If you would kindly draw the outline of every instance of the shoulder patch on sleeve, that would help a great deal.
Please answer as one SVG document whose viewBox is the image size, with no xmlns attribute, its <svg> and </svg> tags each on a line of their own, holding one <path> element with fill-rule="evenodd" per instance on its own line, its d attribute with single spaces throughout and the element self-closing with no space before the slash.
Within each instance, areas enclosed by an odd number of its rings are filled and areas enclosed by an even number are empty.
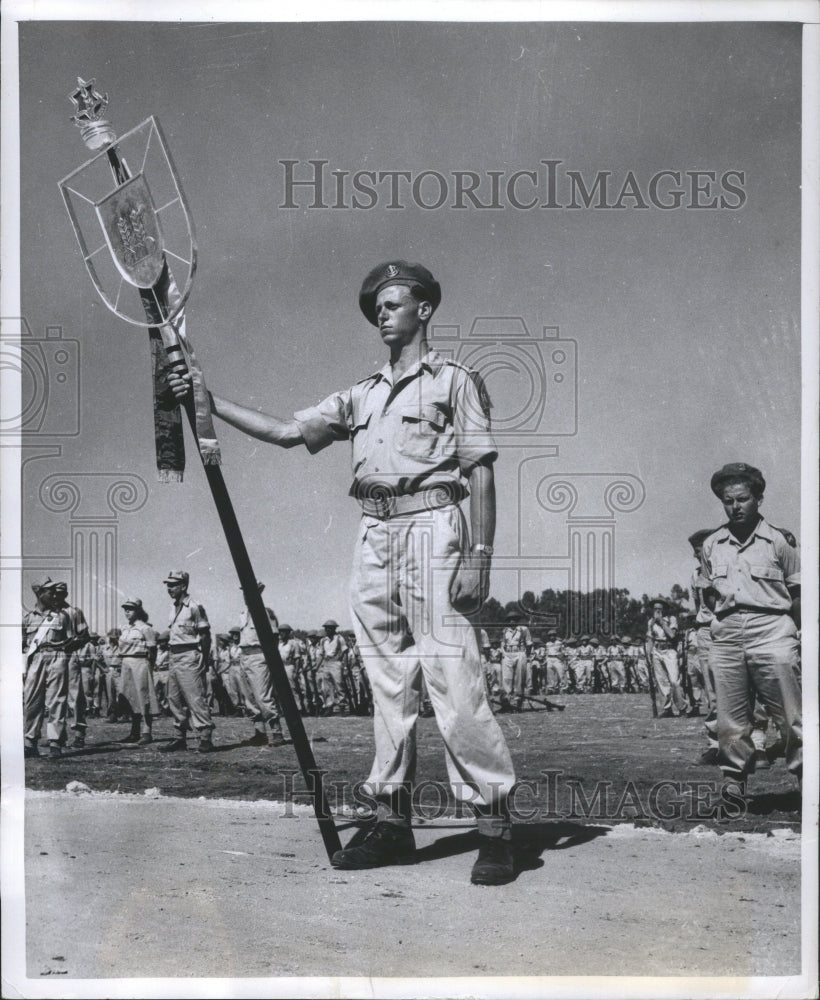
<svg viewBox="0 0 820 1000">
<path fill-rule="evenodd" d="M 478 392 L 480 403 L 485 416 L 489 418 L 492 404 L 489 394 L 483 379 L 479 373 L 475 371 L 470 371 L 469 376 L 473 382 Z"/>
<path fill-rule="evenodd" d="M 772 525 L 773 529 L 781 534 L 792 548 L 797 548 L 797 541 L 795 535 L 789 530 Z"/>
</svg>

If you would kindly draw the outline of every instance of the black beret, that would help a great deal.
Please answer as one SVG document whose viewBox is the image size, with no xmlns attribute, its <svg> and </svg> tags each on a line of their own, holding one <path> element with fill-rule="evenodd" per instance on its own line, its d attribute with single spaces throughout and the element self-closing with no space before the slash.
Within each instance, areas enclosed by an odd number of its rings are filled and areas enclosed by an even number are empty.
<svg viewBox="0 0 820 1000">
<path fill-rule="evenodd" d="M 359 304 L 362 312 L 372 325 L 378 325 L 375 312 L 376 299 L 380 290 L 385 287 L 396 284 L 409 286 L 418 285 L 424 290 L 434 310 L 439 306 L 441 299 L 441 288 L 429 270 L 420 264 L 399 260 L 381 264 L 370 271 L 363 281 L 359 295 Z"/>
<path fill-rule="evenodd" d="M 731 463 L 724 466 L 712 476 L 710 484 L 712 491 L 717 497 L 722 499 L 722 489 L 727 480 L 742 480 L 748 482 L 753 492 L 761 494 L 765 491 L 765 480 L 760 470 L 745 463 Z"/>
<path fill-rule="evenodd" d="M 688 541 L 693 548 L 700 546 L 709 535 L 713 533 L 715 529 L 710 528 L 708 529 L 699 529 L 689 536 Z"/>
</svg>

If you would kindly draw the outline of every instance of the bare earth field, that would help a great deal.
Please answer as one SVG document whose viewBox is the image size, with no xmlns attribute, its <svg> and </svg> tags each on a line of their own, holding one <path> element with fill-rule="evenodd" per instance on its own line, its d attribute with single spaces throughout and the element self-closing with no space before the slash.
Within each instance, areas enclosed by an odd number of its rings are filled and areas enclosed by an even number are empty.
<svg viewBox="0 0 820 1000">
<path fill-rule="evenodd" d="M 515 835 L 521 870 L 512 885 L 492 889 L 468 885 L 476 837 L 469 819 L 454 817 L 434 784 L 445 780 L 443 745 L 433 720 L 420 720 L 419 781 L 425 783 L 414 826 L 420 852 L 416 866 L 340 873 L 329 866 L 291 750 L 243 747 L 253 727 L 243 719 L 219 719 L 215 736 L 220 752 L 168 754 L 116 744 L 129 727 L 92 720 L 86 750 L 26 762 L 26 883 L 28 977 L 60 977 L 68 994 L 71 979 L 158 977 L 245 977 L 658 976 L 790 976 L 800 974 L 800 799 L 781 761 L 750 779 L 748 809 L 719 806 L 720 772 L 692 764 L 704 748 L 701 719 L 651 719 L 647 697 L 593 695 L 558 698 L 567 710 L 500 716 L 521 779 L 530 782 L 519 797 Z M 351 785 L 367 775 L 372 751 L 371 719 L 306 719 L 318 764 L 326 770 L 343 843 L 355 828 Z M 170 738 L 171 724 L 166 718 L 157 723 L 154 737 Z"/>
</svg>

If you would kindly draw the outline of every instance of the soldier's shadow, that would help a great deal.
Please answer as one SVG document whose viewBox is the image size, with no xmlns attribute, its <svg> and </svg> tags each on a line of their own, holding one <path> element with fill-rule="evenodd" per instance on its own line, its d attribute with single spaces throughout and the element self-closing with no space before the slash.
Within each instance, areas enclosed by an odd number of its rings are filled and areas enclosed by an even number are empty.
<svg viewBox="0 0 820 1000">
<path fill-rule="evenodd" d="M 754 815 L 766 815 L 776 812 L 795 812 L 800 813 L 802 805 L 802 797 L 800 792 L 794 788 L 787 791 L 769 792 L 749 796 L 747 800 L 747 812 Z"/>
<path fill-rule="evenodd" d="M 545 822 L 528 824 L 518 823 L 513 825 L 513 841 L 516 863 L 516 878 L 521 872 L 536 870 L 545 865 L 541 855 L 546 851 L 561 850 L 587 843 L 610 832 L 611 827 L 591 825 L 564 821 L 549 823 Z M 471 830 L 439 838 L 431 844 L 416 850 L 417 863 L 436 860 L 476 851 L 481 844 L 477 830 Z"/>
</svg>

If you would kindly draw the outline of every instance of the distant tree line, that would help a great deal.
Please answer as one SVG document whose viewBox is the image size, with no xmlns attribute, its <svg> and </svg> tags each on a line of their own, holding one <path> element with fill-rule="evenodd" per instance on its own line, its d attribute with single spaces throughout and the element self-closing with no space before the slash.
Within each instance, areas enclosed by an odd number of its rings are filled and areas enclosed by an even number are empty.
<svg viewBox="0 0 820 1000">
<path fill-rule="evenodd" d="M 631 596 L 629 590 L 624 588 L 600 589 L 590 592 L 546 589 L 537 598 L 533 591 L 525 591 L 519 600 L 503 604 L 491 595 L 479 613 L 471 617 L 474 624 L 486 630 L 491 640 L 499 637 L 507 621 L 507 615 L 514 611 L 521 615 L 521 624 L 527 624 L 536 637 L 542 637 L 553 629 L 563 638 L 585 634 L 603 636 L 628 634 L 637 637 L 644 635 L 652 603 L 659 596 L 669 601 L 678 615 L 692 613 L 688 606 L 690 591 L 675 583 L 667 594 L 653 595 L 642 594 L 640 599 Z"/>
</svg>

